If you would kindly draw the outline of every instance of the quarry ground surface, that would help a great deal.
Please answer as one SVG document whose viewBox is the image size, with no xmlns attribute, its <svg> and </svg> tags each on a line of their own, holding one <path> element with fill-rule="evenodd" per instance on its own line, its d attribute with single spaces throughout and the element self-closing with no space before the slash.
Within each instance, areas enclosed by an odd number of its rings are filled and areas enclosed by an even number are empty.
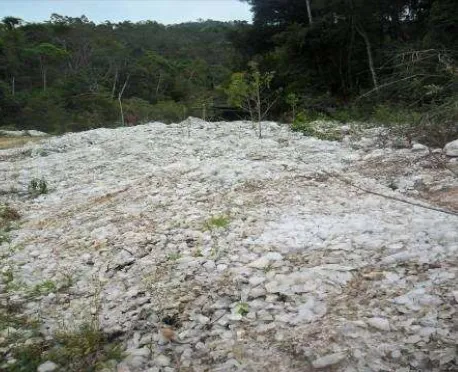
<svg viewBox="0 0 458 372">
<path fill-rule="evenodd" d="M 439 165 L 425 150 L 380 148 L 376 131 L 369 131 L 354 139 L 349 136 L 342 142 L 327 142 L 290 132 L 287 126 L 269 122 L 263 123 L 264 138 L 258 140 L 250 122 L 208 123 L 193 118 L 177 125 L 154 123 L 129 128 L 103 129 L 48 138 L 17 148 L 0 151 L 0 198 L 22 216 L 0 247 L 2 278 L 0 282 L 0 308 L 14 303 L 21 315 L 39 321 L 39 338 L 51 340 L 58 331 L 93 322 L 110 339 L 121 343 L 124 353 L 121 361 L 110 361 L 102 368 L 118 371 L 455 371 L 458 367 L 458 216 L 428 209 L 371 194 L 341 180 L 384 195 L 458 212 L 458 183 L 455 175 Z M 28 331 L 12 325 L 0 329 L 0 370 L 14 367 L 13 347 Z M 28 188 L 33 178 L 46 180 L 48 193 L 31 197 Z M 168 342 L 160 328 L 171 327 L 178 342 Z M 66 365 L 51 365 L 50 370 L 66 370 Z"/>
</svg>

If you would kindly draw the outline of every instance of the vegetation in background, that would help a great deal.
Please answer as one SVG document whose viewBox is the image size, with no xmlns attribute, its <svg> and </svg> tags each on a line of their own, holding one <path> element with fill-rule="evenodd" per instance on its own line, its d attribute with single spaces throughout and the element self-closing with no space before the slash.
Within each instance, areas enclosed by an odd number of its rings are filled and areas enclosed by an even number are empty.
<svg viewBox="0 0 458 372">
<path fill-rule="evenodd" d="M 258 138 L 262 137 L 261 121 L 265 118 L 276 101 L 275 92 L 273 95 L 270 91 L 270 84 L 275 74 L 271 72 L 262 73 L 259 71 L 258 64 L 253 61 L 249 63 L 250 72 L 244 72 L 234 73 L 231 78 L 229 85 L 225 92 L 228 96 L 229 102 L 239 108 L 248 113 L 252 121 L 256 123 L 258 128 Z"/>
<path fill-rule="evenodd" d="M 251 5 L 254 16 L 253 25 L 242 24 L 229 36 L 245 63 L 256 59 L 261 71 L 277 71 L 271 85 L 274 89 L 282 86 L 287 94 L 286 99 L 276 107 L 274 113 L 279 117 L 291 118 L 283 113 L 292 111 L 291 91 L 298 99 L 296 112 L 303 112 L 307 116 L 320 116 L 328 119 L 345 121 L 362 120 L 384 125 L 407 124 L 407 132 L 425 143 L 437 146 L 458 136 L 457 112 L 458 92 L 458 8 L 455 0 L 308 0 L 244 0 Z"/>
<path fill-rule="evenodd" d="M 58 133 L 121 125 L 132 125 L 155 120 L 169 122 L 182 120 L 188 111 L 194 110 L 209 117 L 213 114 L 211 105 L 226 105 L 226 99 L 218 88 L 229 79 L 237 59 L 234 49 L 227 39 L 227 34 L 236 24 L 212 21 L 194 22 L 168 26 L 149 21 L 137 23 L 128 22 L 95 24 L 83 16 L 76 18 L 54 14 L 49 21 L 41 23 L 28 23 L 16 17 L 5 17 L 0 25 L 0 127 L 23 129 L 36 129 L 51 133 Z M 124 121 L 121 116 L 119 100 L 123 87 L 122 102 Z"/>
<path fill-rule="evenodd" d="M 15 17 L 4 17 L 0 30 L 0 127 L 41 130 L 51 133 L 82 130 L 104 126 L 133 125 L 148 121 L 180 121 L 189 115 L 200 116 L 206 120 L 222 116 L 226 119 L 248 117 L 257 121 L 264 117 L 291 122 L 308 122 L 296 116 L 317 116 L 344 122 L 359 120 L 386 125 L 401 124 L 407 134 L 437 147 L 458 136 L 458 8 L 455 0 L 243 0 L 251 5 L 254 23 L 205 21 L 166 26 L 150 21 L 94 24 L 85 17 L 73 18 L 54 14 L 47 23 L 27 23 Z M 259 94 L 262 89 L 285 92 L 282 99 Z M 119 111 L 122 91 L 123 120 Z"/>
<path fill-rule="evenodd" d="M 122 360 L 123 356 L 120 345 L 109 341 L 107 336 L 102 333 L 98 328 L 90 324 L 84 325 L 79 329 L 72 331 L 66 331 L 56 334 L 52 340 L 45 340 L 38 336 L 38 329 L 39 323 L 27 321 L 17 316 L 15 318 L 10 313 L 9 318 L 4 318 L 4 322 L 8 319 L 8 323 L 18 327 L 26 327 L 31 335 L 36 336 L 29 342 L 22 342 L 20 334 L 15 336 L 19 342 L 16 342 L 10 352 L 14 356 L 15 362 L 4 366 L 4 370 L 9 372 L 32 371 L 36 370 L 38 366 L 47 361 L 51 361 L 59 366 L 65 366 L 66 371 L 95 371 L 110 367 L 109 363 L 113 361 L 116 362 Z"/>
</svg>

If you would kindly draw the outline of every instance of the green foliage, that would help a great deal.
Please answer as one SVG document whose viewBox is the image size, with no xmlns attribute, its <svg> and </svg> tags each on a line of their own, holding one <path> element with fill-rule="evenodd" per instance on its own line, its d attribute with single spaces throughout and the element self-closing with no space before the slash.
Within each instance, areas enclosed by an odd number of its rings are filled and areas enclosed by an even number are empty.
<svg viewBox="0 0 458 372">
<path fill-rule="evenodd" d="M 249 63 L 250 70 L 247 72 L 239 72 L 232 74 L 231 80 L 225 91 L 228 97 L 228 102 L 231 104 L 244 110 L 250 114 L 252 120 L 261 121 L 269 110 L 269 103 L 266 99 L 265 95 L 268 90 L 270 90 L 270 85 L 274 76 L 274 72 L 268 72 L 262 73 L 259 71 L 258 64 L 254 62 Z"/>
<path fill-rule="evenodd" d="M 5 204 L 0 204 L 0 244 L 5 243 L 9 243 L 11 240 L 9 232 L 16 227 L 15 224 L 21 217 L 19 213 L 13 208 Z"/>
<path fill-rule="evenodd" d="M 210 219 L 205 222 L 205 225 L 206 229 L 211 230 L 221 228 L 226 228 L 229 224 L 230 223 L 230 219 L 226 216 L 212 216 Z"/>
<path fill-rule="evenodd" d="M 42 362 L 42 355 L 47 348 L 47 342 L 37 342 L 27 345 L 22 345 L 18 346 L 13 349 L 13 354 L 16 361 L 13 365 L 7 365 L 5 371 L 12 372 L 17 372 L 36 371 L 38 367 Z"/>
<path fill-rule="evenodd" d="M 28 192 L 33 196 L 37 196 L 48 193 L 48 186 L 46 180 L 44 179 L 33 178 L 29 183 L 28 188 Z"/>
<path fill-rule="evenodd" d="M 436 106 L 422 114 L 419 122 L 415 122 L 415 126 L 411 130 L 411 136 L 420 142 L 420 143 L 434 147 L 443 147 L 445 144 L 458 138 L 458 93 L 445 100 L 443 104 Z"/>
<path fill-rule="evenodd" d="M 152 120 L 175 122 L 183 120 L 188 107 L 202 106 L 202 96 L 208 104 L 213 104 L 215 96 L 223 100 L 216 88 L 226 82 L 232 72 L 235 51 L 225 38 L 234 27 L 232 23 L 208 21 L 166 26 L 153 22 L 130 23 L 132 22 L 94 24 L 85 17 L 74 18 L 54 14 L 49 22 L 39 23 L 25 23 L 14 17 L 6 17 L 0 31 L 0 126 L 14 126 L 20 129 L 36 129 L 51 133 L 60 133 L 102 127 L 115 127 L 120 121 L 119 103 L 117 99 L 125 81 L 129 81 L 122 99 L 126 105 L 129 125 Z"/>
<path fill-rule="evenodd" d="M 445 122 L 448 126 L 440 129 L 442 139 L 445 129 L 454 133 L 453 109 L 448 98 L 456 95 L 458 74 L 457 28 L 458 10 L 455 0 L 400 0 L 394 6 L 391 0 L 318 0 L 310 2 L 313 24 L 309 21 L 306 0 L 245 0 L 251 5 L 254 15 L 254 23 L 238 22 L 227 23 L 208 21 L 166 26 L 151 21 L 136 23 L 129 22 L 96 24 L 83 17 L 74 18 L 54 14 L 48 23 L 27 23 L 15 17 L 5 17 L 0 28 L 0 125 L 25 129 L 36 129 L 51 133 L 117 126 L 121 120 L 117 96 L 128 81 L 123 97 L 128 125 L 154 120 L 169 122 L 182 121 L 189 112 L 206 118 L 229 112 L 223 107 L 228 101 L 234 118 L 245 115 L 259 122 L 269 113 L 272 117 L 296 120 L 296 114 L 302 110 L 312 117 L 316 115 L 306 101 L 311 97 L 334 120 L 345 122 L 372 119 L 379 123 L 409 121 L 409 113 L 390 113 L 392 106 L 406 108 L 421 115 L 421 120 L 413 119 L 427 129 Z M 290 93 L 277 101 L 279 89 Z M 300 123 L 313 120 L 301 118 Z"/>
<path fill-rule="evenodd" d="M 106 336 L 97 328 L 92 325 L 84 325 L 76 331 L 63 331 L 56 334 L 52 340 L 46 341 L 42 340 L 30 343 L 19 343 L 14 346 L 12 350 L 13 357 L 17 360 L 14 364 L 8 364 L 5 371 L 14 372 L 19 372 L 32 371 L 36 370 L 39 365 L 46 361 L 51 361 L 71 372 L 88 371 L 96 371 L 104 369 L 107 362 L 111 360 L 119 361 L 124 357 L 119 344 L 110 342 Z"/>
<path fill-rule="evenodd" d="M 304 111 L 298 114 L 297 117 L 292 126 L 292 130 L 300 132 L 307 136 L 315 137 L 322 140 L 335 141 L 341 140 L 342 136 L 338 127 L 332 124 L 329 120 L 324 114 L 311 111 L 306 112 Z M 332 125 L 327 125 L 324 123 L 329 123 Z"/>
<path fill-rule="evenodd" d="M 291 107 L 292 113 L 292 121 L 294 122 L 296 119 L 296 112 L 299 101 L 299 97 L 294 93 L 290 93 L 286 96 L 285 100 L 287 104 Z"/>
<path fill-rule="evenodd" d="M 103 368 L 104 364 L 110 360 L 121 360 L 123 356 L 121 350 L 120 345 L 110 343 L 105 335 L 99 329 L 92 325 L 86 324 L 78 330 L 74 332 L 61 332 L 56 335 L 56 344 L 45 356 L 60 366 L 66 366 L 66 370 L 71 371 L 96 371 Z"/>
<path fill-rule="evenodd" d="M 378 124 L 382 124 L 390 126 L 401 124 L 412 124 L 420 122 L 421 114 L 418 113 L 411 110 L 408 110 L 391 105 L 392 106 L 383 105 L 379 105 L 375 107 L 374 112 L 372 119 Z"/>
<path fill-rule="evenodd" d="M 11 207 L 6 204 L 0 204 L 0 228 L 1 228 L 8 224 L 12 221 L 16 221 L 20 219 L 21 217 L 18 211 L 15 209 Z"/>
<path fill-rule="evenodd" d="M 179 122 L 185 119 L 187 110 L 185 105 L 172 101 L 163 101 L 151 106 L 148 114 L 149 120 L 154 121 L 161 121 L 167 123 L 173 123 Z"/>
<path fill-rule="evenodd" d="M 46 92 L 39 91 L 27 96 L 21 95 L 22 107 L 19 117 L 21 118 L 21 122 L 17 124 L 18 129 L 26 129 L 31 128 L 46 132 L 47 133 L 58 133 L 62 131 L 62 128 L 65 128 L 64 123 L 69 120 L 69 116 L 65 109 L 63 102 L 57 101 L 58 92 L 54 92 L 50 89 Z"/>
<path fill-rule="evenodd" d="M 249 312 L 249 306 L 248 304 L 244 302 L 241 302 L 237 304 L 236 309 L 236 313 L 242 316 L 246 316 Z"/>
<path fill-rule="evenodd" d="M 46 281 L 36 285 L 31 292 L 32 297 L 33 296 L 44 296 L 50 294 L 48 293 L 53 293 L 57 291 L 57 287 L 55 283 L 54 282 L 50 280 L 46 280 Z"/>
<path fill-rule="evenodd" d="M 57 46 L 50 43 L 42 43 L 32 49 L 29 49 L 31 53 L 35 54 L 41 57 L 46 57 L 52 59 L 59 59 L 68 56 L 68 52 L 64 49 L 57 47 Z"/>
<path fill-rule="evenodd" d="M 310 1 L 313 24 L 309 23 L 306 0 L 247 0 L 254 12 L 254 26 L 240 25 L 232 35 L 233 41 L 246 61 L 257 59 L 262 70 L 276 70 L 276 78 L 271 82 L 274 87 L 282 86 L 301 97 L 322 97 L 326 95 L 334 98 L 336 103 L 333 119 L 346 122 L 353 120 L 367 120 L 376 117 L 379 122 L 408 121 L 410 114 L 393 117 L 392 113 L 369 109 L 380 104 L 386 107 L 399 106 L 422 114 L 440 107 L 456 92 L 458 74 L 457 29 L 458 9 L 454 0 L 428 1 L 421 0 L 393 2 L 389 0 L 378 1 L 374 0 Z M 292 108 L 291 101 L 285 98 L 283 112 Z"/>
<path fill-rule="evenodd" d="M 175 261 L 181 258 L 182 257 L 181 253 L 177 252 L 173 253 L 171 253 L 167 256 L 167 260 L 171 261 Z"/>
</svg>

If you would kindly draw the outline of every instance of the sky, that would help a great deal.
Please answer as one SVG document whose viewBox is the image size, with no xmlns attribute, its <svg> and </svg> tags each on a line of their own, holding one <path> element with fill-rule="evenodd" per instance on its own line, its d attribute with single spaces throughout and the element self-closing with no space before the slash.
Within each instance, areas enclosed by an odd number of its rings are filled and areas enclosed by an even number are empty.
<svg viewBox="0 0 458 372">
<path fill-rule="evenodd" d="M 114 22 L 129 20 L 133 22 L 149 20 L 165 24 L 179 23 L 201 19 L 209 19 L 225 21 L 236 20 L 242 20 L 251 21 L 250 7 L 245 3 L 235 0 L 0 0 L 0 18 L 7 16 L 13 16 L 21 18 L 26 21 L 40 21 L 49 20 L 51 14 L 55 13 L 66 16 L 78 17 L 84 14 L 92 21 L 99 23 L 108 20 Z"/>
</svg>

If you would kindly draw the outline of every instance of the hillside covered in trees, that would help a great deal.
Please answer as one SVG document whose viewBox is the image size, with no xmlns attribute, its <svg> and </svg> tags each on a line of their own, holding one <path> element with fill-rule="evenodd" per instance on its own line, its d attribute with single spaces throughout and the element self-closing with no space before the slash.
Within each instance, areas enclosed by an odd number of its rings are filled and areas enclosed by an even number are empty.
<svg viewBox="0 0 458 372">
<path fill-rule="evenodd" d="M 102 126 L 120 125 L 120 109 L 118 99 L 124 87 L 123 99 L 126 122 L 133 123 L 153 119 L 167 121 L 181 120 L 191 108 L 210 104 L 216 101 L 226 103 L 216 89 L 229 78 L 235 62 L 236 54 L 227 39 L 228 32 L 235 28 L 234 24 L 212 21 L 166 26 L 153 22 L 136 23 L 126 22 L 117 24 L 107 23 L 96 25 L 85 17 L 75 18 L 53 15 L 48 23 L 25 23 L 14 17 L 4 18 L 0 38 L 1 77 L 0 86 L 1 112 L 1 125 L 38 129 L 50 132 L 59 132 L 79 130 Z"/>
<path fill-rule="evenodd" d="M 178 121 L 190 115 L 213 119 L 224 117 L 229 107 L 239 118 L 247 108 L 243 101 L 256 81 L 255 71 L 247 67 L 252 63 L 260 77 L 269 76 L 264 86 L 269 91 L 266 114 L 272 119 L 296 122 L 297 129 L 304 129 L 303 123 L 324 116 L 341 121 L 363 120 L 414 125 L 410 130 L 430 139 L 431 128 L 436 134 L 432 140 L 438 144 L 456 136 L 458 84 L 458 8 L 454 0 L 331 0 L 246 0 L 252 7 L 254 23 L 205 21 L 166 26 L 151 21 L 95 24 L 85 17 L 76 18 L 54 15 L 45 23 L 28 23 L 14 17 L 4 17 L 0 35 L 0 126 L 40 129 L 49 132 L 82 130 L 95 127 L 137 123 L 149 120 Z M 123 103 L 123 119 L 119 100 Z"/>
</svg>

